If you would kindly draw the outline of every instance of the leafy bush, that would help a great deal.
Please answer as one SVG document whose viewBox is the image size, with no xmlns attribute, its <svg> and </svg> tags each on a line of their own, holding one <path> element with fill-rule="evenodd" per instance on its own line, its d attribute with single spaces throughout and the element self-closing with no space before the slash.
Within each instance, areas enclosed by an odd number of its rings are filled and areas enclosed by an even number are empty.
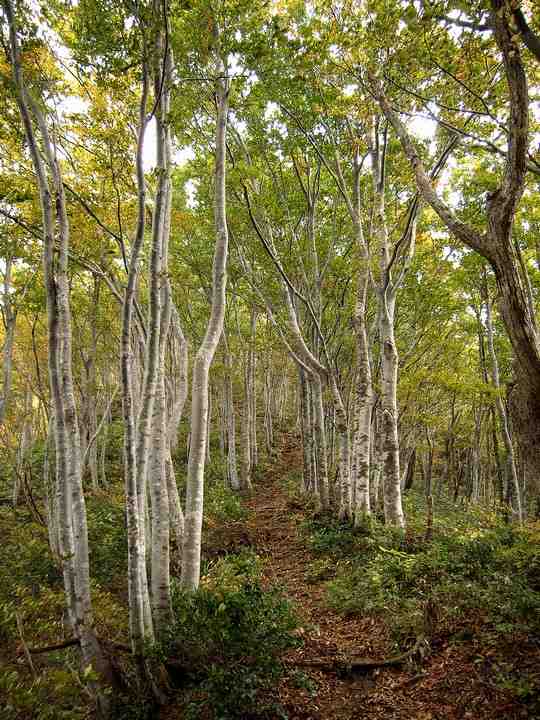
<svg viewBox="0 0 540 720">
<path fill-rule="evenodd" d="M 188 711 L 190 717 L 206 716 L 221 719 L 255 717 L 264 717 L 268 707 L 264 700 L 264 693 L 272 687 L 283 672 L 280 653 L 299 642 L 293 633 L 297 623 L 289 603 L 274 590 L 263 590 L 260 581 L 260 569 L 258 557 L 249 552 L 219 560 L 203 580 L 198 592 L 185 592 L 176 586 L 173 595 L 174 620 L 163 649 L 165 655 L 177 658 L 185 673 L 184 681 L 187 685 Z"/>
</svg>

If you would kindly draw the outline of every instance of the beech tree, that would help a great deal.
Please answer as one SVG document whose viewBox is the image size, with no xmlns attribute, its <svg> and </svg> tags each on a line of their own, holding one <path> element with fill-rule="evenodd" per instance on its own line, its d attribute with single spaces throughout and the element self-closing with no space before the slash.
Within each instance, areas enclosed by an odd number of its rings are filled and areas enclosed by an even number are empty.
<svg viewBox="0 0 540 720">
<path fill-rule="evenodd" d="M 539 460 L 537 451 L 538 443 L 534 435 L 539 412 L 537 400 L 540 369 L 539 341 L 534 309 L 531 303 L 526 272 L 512 238 L 515 213 L 525 187 L 528 141 L 528 91 L 526 74 L 521 58 L 521 53 L 510 29 L 505 2 L 491 2 L 491 21 L 495 40 L 501 54 L 509 96 L 508 146 L 502 180 L 499 186 L 488 194 L 486 205 L 486 230 L 482 232 L 458 219 L 448 206 L 433 189 L 418 153 L 403 123 L 388 101 L 378 80 L 373 80 L 372 89 L 389 121 L 392 125 L 414 170 L 419 191 L 425 201 L 430 204 L 450 231 L 462 242 L 485 257 L 492 267 L 500 290 L 500 310 L 515 353 L 517 374 L 513 407 L 523 460 L 527 465 L 531 481 L 538 476 Z"/>
</svg>

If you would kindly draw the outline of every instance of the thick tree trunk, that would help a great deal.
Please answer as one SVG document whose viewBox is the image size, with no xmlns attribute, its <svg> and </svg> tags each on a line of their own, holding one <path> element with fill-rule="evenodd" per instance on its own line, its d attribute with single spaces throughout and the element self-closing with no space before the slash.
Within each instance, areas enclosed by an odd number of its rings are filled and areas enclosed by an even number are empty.
<svg viewBox="0 0 540 720">
<path fill-rule="evenodd" d="M 356 355 L 357 369 L 354 398 L 353 449 L 352 472 L 354 485 L 355 505 L 355 524 L 361 524 L 366 516 L 371 515 L 370 488 L 371 428 L 373 405 L 373 396 L 367 331 L 365 323 L 367 280 L 367 269 L 363 269 L 357 292 L 357 300 L 354 318 L 354 326 L 356 338 Z"/>
<path fill-rule="evenodd" d="M 354 163 L 354 173 L 353 200 L 348 209 L 354 226 L 356 250 L 358 261 L 355 307 L 353 317 L 353 325 L 355 336 L 356 360 L 356 383 L 354 401 L 353 462 L 354 470 L 354 494 L 355 498 L 354 519 L 356 525 L 361 524 L 367 516 L 371 514 L 370 489 L 371 445 L 371 429 L 374 398 L 372 382 L 370 350 L 367 326 L 367 303 L 370 272 L 370 252 L 364 234 L 361 216 L 362 205 L 360 191 L 360 159 L 356 153 Z"/>
<path fill-rule="evenodd" d="M 382 473 L 383 447 L 382 416 L 381 408 L 379 402 L 375 414 L 375 420 L 372 424 L 372 440 L 371 444 L 372 450 L 372 481 L 370 487 L 370 505 L 373 510 L 378 510 L 380 493 L 380 484 Z"/>
</svg>

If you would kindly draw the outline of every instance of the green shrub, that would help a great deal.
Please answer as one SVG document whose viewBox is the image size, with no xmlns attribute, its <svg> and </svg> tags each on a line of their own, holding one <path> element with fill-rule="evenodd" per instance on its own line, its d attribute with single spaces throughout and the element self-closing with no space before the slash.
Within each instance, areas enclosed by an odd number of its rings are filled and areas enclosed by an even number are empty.
<svg viewBox="0 0 540 720">
<path fill-rule="evenodd" d="M 381 542 L 384 538 L 380 532 L 372 537 L 371 549 L 361 554 L 350 555 L 338 564 L 336 578 L 327 585 L 328 598 L 331 606 L 344 613 L 364 612 L 371 613 L 384 613 L 397 628 L 403 626 L 403 615 L 409 616 L 415 628 L 427 602 L 435 604 L 443 616 L 460 615 L 466 610 L 481 610 L 486 621 L 507 632 L 522 630 L 532 632 L 540 631 L 540 589 L 538 579 L 540 547 L 537 531 L 500 526 L 439 532 L 430 543 L 404 542 L 397 547 L 390 542 L 385 545 Z M 364 543 L 364 551 L 371 546 Z"/>
<path fill-rule="evenodd" d="M 38 720 L 82 720 L 88 716 L 88 708 L 84 700 L 81 696 L 80 685 L 75 679 L 75 672 L 58 667 L 50 667 L 42 670 L 38 678 L 30 682 L 26 673 L 16 669 L 9 669 L 0 673 L 0 714 L 3 720 L 25 720 L 31 718 Z M 2 702 L 2 696 L 6 697 L 6 703 Z"/>
<path fill-rule="evenodd" d="M 475 612 L 485 625 L 504 633 L 538 633 L 540 629 L 540 523 L 529 523 L 522 528 L 506 525 L 495 511 L 478 508 L 459 508 L 444 498 L 436 507 L 432 540 L 425 543 L 426 519 L 425 497 L 411 492 L 407 497 L 407 532 L 393 530 L 373 521 L 359 529 L 326 516 L 316 516 L 304 521 L 303 528 L 308 546 L 318 557 L 308 577 L 317 580 L 331 579 L 326 585 L 329 604 L 340 612 L 377 614 L 384 616 L 396 637 L 418 633 L 433 607 L 437 620 L 443 624 L 461 620 L 467 612 Z M 329 562 L 335 566 L 334 578 L 327 570 Z"/>
<path fill-rule="evenodd" d="M 211 716 L 220 719 L 254 717 L 264 717 L 268 707 L 264 700 L 264 693 L 272 687 L 284 671 L 279 655 L 299 642 L 293 633 L 297 623 L 289 603 L 274 590 L 263 590 L 261 586 L 259 559 L 250 552 L 218 560 L 203 580 L 198 592 L 185 592 L 176 587 L 173 596 L 174 620 L 163 650 L 165 655 L 177 658 L 185 671 L 190 717 L 197 717 L 211 709 Z"/>
<path fill-rule="evenodd" d="M 62 587 L 62 572 L 55 564 L 49 549 L 47 529 L 33 520 L 28 513 L 19 512 L 15 517 L 12 510 L 0 508 L 0 534 L 3 538 L 0 547 L 0 599 L 13 599 L 17 587 L 23 588 L 33 595 L 38 594 L 43 587 Z"/>
</svg>

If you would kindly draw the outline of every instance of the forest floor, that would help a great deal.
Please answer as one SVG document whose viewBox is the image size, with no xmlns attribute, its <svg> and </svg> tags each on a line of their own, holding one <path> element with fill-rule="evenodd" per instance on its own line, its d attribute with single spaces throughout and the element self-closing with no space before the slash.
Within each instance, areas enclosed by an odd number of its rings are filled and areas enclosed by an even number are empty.
<svg viewBox="0 0 540 720">
<path fill-rule="evenodd" d="M 182 677 L 168 703 L 159 712 L 160 720 L 195 717 L 187 708 L 195 696 L 197 717 L 224 717 L 214 705 L 225 697 L 237 718 L 253 720 L 234 704 L 246 689 L 245 681 L 262 672 L 260 659 L 295 645 L 282 656 L 284 672 L 272 697 L 264 694 L 270 683 L 259 685 L 261 695 L 253 695 L 260 718 L 281 720 L 540 720 L 540 520 L 532 520 L 524 529 L 507 526 L 495 510 L 444 505 L 442 496 L 437 501 L 431 541 L 426 540 L 425 505 L 422 492 L 405 496 L 408 524 L 407 535 L 397 537 L 379 522 L 360 530 L 315 512 L 308 499 L 298 492 L 302 458 L 299 439 L 285 434 L 276 455 L 260 469 L 252 495 L 242 500 L 220 481 L 222 467 L 208 485 L 204 543 L 204 566 L 207 579 L 222 566 L 245 574 L 245 558 L 252 558 L 258 587 L 275 588 L 290 600 L 295 620 L 288 608 L 273 616 L 259 596 L 272 599 L 274 594 L 249 595 L 231 585 L 227 590 L 246 623 L 238 625 L 236 655 L 217 652 L 211 663 L 219 680 L 200 691 L 202 673 L 194 672 L 195 682 Z M 57 643 L 63 638 L 63 579 L 49 552 L 47 528 L 24 506 L 0 511 L 0 719 L 81 720 L 91 717 L 91 705 L 74 680 L 78 652 L 73 648 L 33 658 L 39 676 L 35 680 L 21 652 L 16 616 L 20 616 L 27 641 L 35 648 Z M 126 566 L 123 486 L 119 483 L 87 497 L 95 609 L 100 637 L 127 643 Z M 180 634 L 204 649 L 204 632 L 212 653 L 220 632 L 229 629 L 211 602 L 197 606 L 201 613 L 195 633 L 182 624 Z M 352 658 L 378 663 L 415 648 L 420 649 L 398 665 L 346 670 L 347 661 Z M 120 700 L 123 720 L 157 717 L 155 707 Z M 288 644 L 266 646 L 279 631 Z M 265 638 L 259 654 L 253 649 L 257 637 Z M 261 634 L 252 636 L 244 628 L 253 628 L 262 626 Z M 235 674 L 235 662 L 250 672 Z M 426 643 L 416 644 L 419 633 L 425 635 Z M 242 676 L 245 686 L 232 685 Z"/>
<path fill-rule="evenodd" d="M 472 633 L 463 642 L 454 642 L 449 637 L 431 637 L 425 657 L 394 667 L 384 667 L 344 674 L 312 665 L 327 659 L 330 666 L 334 659 L 355 656 L 371 661 L 396 656 L 396 647 L 383 617 L 339 614 L 328 607 L 325 590 L 325 579 L 312 570 L 318 559 L 307 546 L 301 524 L 305 517 L 301 504 L 291 496 L 283 480 L 302 465 L 298 443 L 290 436 L 285 442 L 274 465 L 257 484 L 253 497 L 247 500 L 248 519 L 230 528 L 230 543 L 250 546 L 263 560 L 265 583 L 277 587 L 294 603 L 301 620 L 300 634 L 303 642 L 300 648 L 288 653 L 284 660 L 291 670 L 279 686 L 276 699 L 283 707 L 290 720 L 390 720 L 454 720 L 469 718 L 484 720 L 509 720 L 539 717 L 517 701 L 515 694 L 496 685 L 485 672 L 486 657 L 491 651 Z M 511 658 L 521 650 L 511 645 L 497 649 L 498 656 L 507 652 Z"/>
</svg>

